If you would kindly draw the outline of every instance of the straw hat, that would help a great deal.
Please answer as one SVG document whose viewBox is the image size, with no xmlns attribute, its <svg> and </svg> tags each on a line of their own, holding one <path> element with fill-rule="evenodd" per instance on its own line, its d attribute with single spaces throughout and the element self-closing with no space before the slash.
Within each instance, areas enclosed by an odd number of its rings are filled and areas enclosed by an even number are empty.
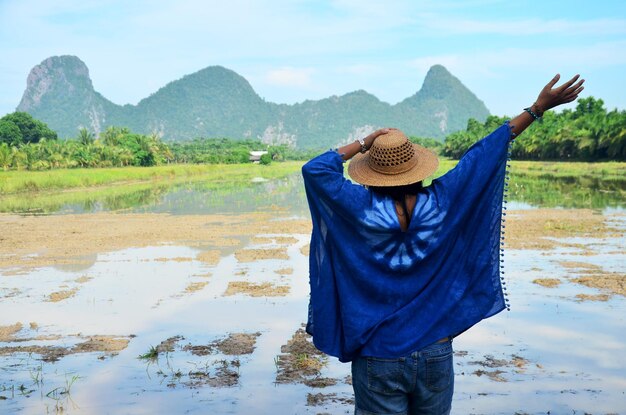
<svg viewBox="0 0 626 415">
<path fill-rule="evenodd" d="M 435 172 L 439 163 L 437 155 L 424 147 L 410 142 L 403 132 L 394 129 L 383 135 L 378 136 L 369 150 L 365 154 L 359 153 L 353 157 L 348 167 L 348 172 L 353 180 L 364 185 L 371 186 L 389 187 L 406 185 L 419 182 L 427 178 Z"/>
</svg>

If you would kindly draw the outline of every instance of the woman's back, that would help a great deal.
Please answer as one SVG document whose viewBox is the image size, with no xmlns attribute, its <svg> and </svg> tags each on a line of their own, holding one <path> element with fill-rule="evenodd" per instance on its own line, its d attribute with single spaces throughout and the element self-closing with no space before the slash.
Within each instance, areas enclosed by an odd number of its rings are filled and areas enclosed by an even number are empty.
<svg viewBox="0 0 626 415">
<path fill-rule="evenodd" d="M 573 101 L 582 90 L 582 80 L 577 83 L 578 75 L 562 86 L 552 89 L 559 78 L 558 74 L 541 92 L 536 102 L 522 113 L 471 147 L 452 171 L 437 179 L 427 188 L 415 192 L 399 191 L 398 187 L 418 183 L 435 172 L 438 163 L 436 157 L 426 149 L 410 142 L 404 134 L 394 129 L 379 130 L 358 141 L 321 155 L 308 162 L 302 169 L 313 225 L 310 254 L 310 277 L 311 293 L 307 328 L 317 348 L 344 361 L 353 361 L 353 378 L 357 412 L 441 414 L 450 412 L 453 385 L 450 338 L 504 309 L 505 301 L 500 280 L 502 205 L 509 142 L 548 109 L 560 104 Z M 353 184 L 343 176 L 343 161 L 351 159 L 349 174 L 356 181 L 369 188 Z M 423 384 L 434 394 L 425 392 L 414 381 L 419 373 L 426 374 Z M 419 365 L 440 362 L 440 370 Z M 372 187 L 391 188 L 378 193 Z M 384 366 L 376 370 L 376 362 Z"/>
</svg>

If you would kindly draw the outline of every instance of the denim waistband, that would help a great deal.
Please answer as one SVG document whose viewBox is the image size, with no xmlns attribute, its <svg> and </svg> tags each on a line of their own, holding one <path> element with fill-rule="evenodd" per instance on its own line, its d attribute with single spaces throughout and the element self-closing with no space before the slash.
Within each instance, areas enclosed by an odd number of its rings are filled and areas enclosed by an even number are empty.
<svg viewBox="0 0 626 415">
<path fill-rule="evenodd" d="M 413 352 L 411 355 L 412 358 L 426 357 L 433 355 L 441 355 L 452 351 L 452 339 L 450 338 L 445 341 L 434 343 L 418 351 Z"/>
</svg>

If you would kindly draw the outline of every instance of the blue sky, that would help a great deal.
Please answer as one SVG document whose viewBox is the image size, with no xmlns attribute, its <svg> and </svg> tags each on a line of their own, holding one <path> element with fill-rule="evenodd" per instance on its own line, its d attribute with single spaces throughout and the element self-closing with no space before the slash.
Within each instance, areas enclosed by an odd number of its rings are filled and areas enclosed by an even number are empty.
<svg viewBox="0 0 626 415">
<path fill-rule="evenodd" d="M 320 1 L 308 0 L 234 0 L 228 1 L 100 0 L 0 0 L 0 115 L 13 111 L 21 98 L 30 69 L 49 56 L 70 54 L 78 56 L 87 64 L 96 90 L 117 104 L 135 104 L 169 82 L 211 65 L 222 65 L 244 76 L 264 99 L 279 103 L 294 103 L 364 89 L 384 101 L 394 104 L 415 93 L 420 87 L 428 68 L 435 63 L 443 64 L 481 99 L 493 114 L 512 115 L 533 102 L 540 89 L 558 71 L 565 78 L 580 72 L 587 81 L 584 96 L 592 95 L 604 100 L 608 108 L 626 109 L 626 0 L 585 1 L 435 0 L 389 0 L 385 1 L 353 0 Z"/>
</svg>

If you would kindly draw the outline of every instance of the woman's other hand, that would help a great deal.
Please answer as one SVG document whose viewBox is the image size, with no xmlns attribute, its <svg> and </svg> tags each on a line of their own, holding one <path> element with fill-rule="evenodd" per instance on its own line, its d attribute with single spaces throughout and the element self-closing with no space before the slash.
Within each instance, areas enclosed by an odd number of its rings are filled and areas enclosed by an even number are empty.
<svg viewBox="0 0 626 415">
<path fill-rule="evenodd" d="M 388 132 L 392 130 L 396 130 L 396 128 L 383 128 L 375 131 L 370 134 L 364 139 L 365 145 L 367 149 L 371 148 L 371 147 L 374 142 L 379 136 L 387 134 Z"/>
<path fill-rule="evenodd" d="M 544 112 L 559 105 L 571 102 L 577 99 L 579 94 L 583 91 L 584 87 L 582 86 L 585 81 L 584 79 L 579 79 L 581 75 L 577 75 L 559 87 L 553 88 L 561 77 L 558 73 L 541 91 L 536 101 L 532 105 L 519 115 L 510 121 L 510 127 L 514 137 L 520 134 L 537 118 L 543 116 Z"/>
<path fill-rule="evenodd" d="M 361 151 L 361 145 L 359 141 L 356 141 L 345 146 L 341 147 L 337 150 L 344 160 L 348 160 Z M 363 139 L 365 148 L 369 149 L 377 138 L 382 135 L 386 134 L 392 130 L 397 130 L 394 128 L 383 128 L 377 130 L 373 132 Z"/>
<path fill-rule="evenodd" d="M 546 111 L 559 105 L 571 102 L 575 100 L 585 87 L 582 86 L 585 81 L 584 79 L 579 79 L 580 75 L 576 75 L 571 79 L 562 85 L 556 88 L 553 88 L 560 79 L 560 75 L 558 73 L 541 91 L 534 105 L 536 106 L 537 111 L 541 114 Z"/>
</svg>

